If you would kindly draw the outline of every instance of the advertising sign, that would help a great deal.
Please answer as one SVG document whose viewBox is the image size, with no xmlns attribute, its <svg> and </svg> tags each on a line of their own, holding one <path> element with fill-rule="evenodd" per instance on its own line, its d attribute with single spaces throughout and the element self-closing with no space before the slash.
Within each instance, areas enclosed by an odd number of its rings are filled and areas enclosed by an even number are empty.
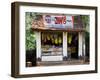
<svg viewBox="0 0 100 80">
<path fill-rule="evenodd" d="M 70 16 L 60 15 L 62 16 L 58 15 L 43 15 L 44 23 L 45 27 L 49 27 L 60 28 L 73 28 L 74 20 L 74 16 Z"/>
</svg>

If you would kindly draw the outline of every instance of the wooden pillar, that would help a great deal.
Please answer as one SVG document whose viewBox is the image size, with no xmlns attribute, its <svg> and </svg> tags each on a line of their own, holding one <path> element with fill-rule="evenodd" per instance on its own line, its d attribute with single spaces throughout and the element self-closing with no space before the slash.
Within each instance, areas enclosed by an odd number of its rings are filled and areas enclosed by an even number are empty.
<svg viewBox="0 0 100 80">
<path fill-rule="evenodd" d="M 36 52 L 37 60 L 40 61 L 41 61 L 41 32 L 35 32 L 36 38 Z"/>
<path fill-rule="evenodd" d="M 63 32 L 63 60 L 67 60 L 68 55 L 67 54 L 67 32 Z"/>
<path fill-rule="evenodd" d="M 80 32 L 78 33 L 79 37 L 78 35 L 78 42 L 79 40 L 78 45 L 79 45 L 78 48 L 78 56 L 80 57 L 84 56 L 82 54 L 82 49 L 83 41 L 83 37 L 82 32 Z"/>
</svg>

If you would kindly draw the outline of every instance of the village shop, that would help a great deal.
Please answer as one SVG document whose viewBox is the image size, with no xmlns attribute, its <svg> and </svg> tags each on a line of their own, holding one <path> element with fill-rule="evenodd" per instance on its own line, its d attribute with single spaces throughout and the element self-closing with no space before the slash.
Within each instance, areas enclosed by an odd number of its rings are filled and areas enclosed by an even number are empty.
<svg viewBox="0 0 100 80">
<path fill-rule="evenodd" d="M 44 14 L 42 15 L 38 15 L 37 19 L 33 21 L 32 25 L 32 29 L 35 33 L 36 37 L 36 52 L 37 60 L 40 61 L 65 61 L 69 59 L 79 59 L 85 56 L 86 55 L 85 52 L 85 42 L 84 33 L 85 31 L 80 18 L 80 15 L 70 15 L 48 14 Z M 77 20 L 75 23 L 75 19 L 77 16 Z"/>
</svg>

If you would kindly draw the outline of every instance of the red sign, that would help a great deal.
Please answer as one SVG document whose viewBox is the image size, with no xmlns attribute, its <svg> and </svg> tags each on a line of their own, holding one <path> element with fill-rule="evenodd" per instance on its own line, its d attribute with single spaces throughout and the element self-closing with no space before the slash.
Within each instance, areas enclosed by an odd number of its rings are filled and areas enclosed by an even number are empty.
<svg viewBox="0 0 100 80">
<path fill-rule="evenodd" d="M 66 24 L 66 16 L 62 16 L 60 17 L 55 17 L 55 24 Z"/>
</svg>

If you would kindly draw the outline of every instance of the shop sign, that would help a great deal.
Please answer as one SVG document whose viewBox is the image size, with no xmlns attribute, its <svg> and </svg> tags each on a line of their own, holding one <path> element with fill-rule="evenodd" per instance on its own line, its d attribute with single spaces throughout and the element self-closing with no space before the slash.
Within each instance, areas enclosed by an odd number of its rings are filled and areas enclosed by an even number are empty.
<svg viewBox="0 0 100 80">
<path fill-rule="evenodd" d="M 74 20 L 74 16 L 64 16 L 60 15 L 62 16 L 58 15 L 59 16 L 51 15 L 43 15 L 44 23 L 45 27 L 49 27 L 60 28 L 73 28 Z"/>
</svg>

